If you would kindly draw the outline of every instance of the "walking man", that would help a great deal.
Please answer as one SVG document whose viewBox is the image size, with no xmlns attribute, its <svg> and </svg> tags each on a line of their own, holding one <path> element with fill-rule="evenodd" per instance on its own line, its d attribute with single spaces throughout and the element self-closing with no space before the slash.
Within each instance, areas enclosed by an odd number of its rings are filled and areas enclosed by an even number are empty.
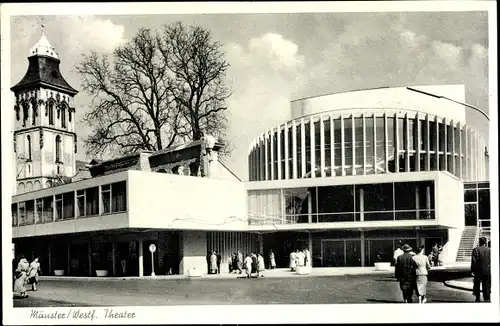
<svg viewBox="0 0 500 326">
<path fill-rule="evenodd" d="M 412 303 L 414 299 L 412 299 L 414 290 L 416 287 L 416 264 L 411 253 L 412 249 L 408 244 L 404 244 L 401 249 L 404 253 L 402 255 L 398 256 L 395 267 L 395 275 L 400 284 L 400 288 L 402 292 L 405 303 Z"/>
<path fill-rule="evenodd" d="M 473 284 L 473 292 L 476 297 L 476 302 L 480 302 L 481 288 L 482 285 L 483 299 L 486 302 L 490 302 L 491 282 L 490 250 L 490 249 L 487 245 L 487 240 L 484 236 L 479 239 L 479 246 L 473 249 L 472 253 L 471 262 L 471 272 L 474 278 Z"/>
<path fill-rule="evenodd" d="M 398 241 L 397 247 L 395 251 L 394 252 L 393 259 L 393 263 L 395 266 L 398 258 L 398 257 L 404 253 L 402 249 L 403 243 L 402 241 Z"/>
</svg>

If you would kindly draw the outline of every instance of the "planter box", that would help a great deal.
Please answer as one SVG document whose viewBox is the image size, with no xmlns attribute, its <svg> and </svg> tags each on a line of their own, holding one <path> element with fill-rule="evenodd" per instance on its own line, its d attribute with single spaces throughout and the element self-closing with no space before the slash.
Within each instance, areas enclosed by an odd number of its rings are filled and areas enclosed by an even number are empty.
<svg viewBox="0 0 500 326">
<path fill-rule="evenodd" d="M 378 271 L 389 271 L 391 268 L 391 263 L 389 262 L 378 262 L 374 264 L 375 266 L 375 270 Z"/>
<path fill-rule="evenodd" d="M 311 272 L 311 267 L 307 266 L 303 266 L 301 267 L 297 267 L 296 269 L 296 273 L 299 275 L 309 275 Z"/>
<path fill-rule="evenodd" d="M 104 277 L 108 276 L 108 271 L 106 270 L 96 270 L 96 273 L 97 277 Z"/>
<path fill-rule="evenodd" d="M 202 275 L 202 271 L 195 268 L 193 268 L 188 270 L 188 277 L 201 277 Z"/>
<path fill-rule="evenodd" d="M 57 269 L 55 270 L 54 271 L 54 275 L 57 276 L 63 276 L 65 272 L 64 270 Z"/>
</svg>

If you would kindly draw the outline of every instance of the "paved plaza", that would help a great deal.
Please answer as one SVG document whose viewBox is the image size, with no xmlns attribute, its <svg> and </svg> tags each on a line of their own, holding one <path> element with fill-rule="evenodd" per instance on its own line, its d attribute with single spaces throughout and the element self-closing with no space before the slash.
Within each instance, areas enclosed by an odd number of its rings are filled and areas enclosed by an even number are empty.
<svg viewBox="0 0 500 326">
<path fill-rule="evenodd" d="M 374 273 L 367 275 L 308 276 L 290 277 L 266 277 L 258 279 L 217 278 L 185 279 L 150 278 L 138 279 L 107 279 L 103 280 L 89 279 L 76 280 L 68 279 L 51 279 L 42 281 L 39 292 L 28 291 L 29 299 L 14 299 L 14 307 L 92 306 L 140 306 L 163 305 L 190 305 L 205 304 L 228 305 L 265 304 L 330 304 L 353 303 L 401 303 L 402 299 L 398 284 L 391 273 Z M 471 292 L 445 286 L 442 276 L 436 275 L 429 281 L 428 292 L 429 303 L 473 302 L 473 297 Z"/>
</svg>

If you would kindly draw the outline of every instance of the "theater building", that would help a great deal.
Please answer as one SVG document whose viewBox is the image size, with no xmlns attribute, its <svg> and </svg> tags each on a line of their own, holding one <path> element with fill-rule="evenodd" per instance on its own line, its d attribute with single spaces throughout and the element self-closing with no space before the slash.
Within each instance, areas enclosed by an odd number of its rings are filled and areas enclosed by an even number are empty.
<svg viewBox="0 0 500 326">
<path fill-rule="evenodd" d="M 400 87 L 357 91 L 301 99 L 291 103 L 291 120 L 261 134 L 251 144 L 248 157 L 249 181 L 242 182 L 219 160 L 218 152 L 222 144 L 208 135 L 198 141 L 155 152 L 141 152 L 131 156 L 105 161 L 94 160 L 85 165 L 76 161 L 76 130 L 73 117 L 73 97 L 78 93 L 61 76 L 57 54 L 44 36 L 30 52 L 28 73 L 12 90 L 16 98 L 15 144 L 16 174 L 16 192 L 12 199 L 12 234 L 16 254 L 24 254 L 29 259 L 38 257 L 50 273 L 78 276 L 148 276 L 154 270 L 156 274 L 187 274 L 194 269 L 207 272 L 207 251 L 217 250 L 222 256 L 222 271 L 228 271 L 227 259 L 234 252 L 275 252 L 279 267 L 287 267 L 290 250 L 307 247 L 312 253 L 314 267 L 371 266 L 377 261 L 390 261 L 397 241 L 402 240 L 413 246 L 424 243 L 429 250 L 435 242 L 444 245 L 443 257 L 446 263 L 467 259 L 478 236 L 490 230 L 487 142 L 467 124 L 464 102 L 465 87 L 458 85 Z M 60 176 L 68 177 L 70 182 L 54 186 Z M 149 244 L 156 244 L 154 256 L 149 251 Z"/>
</svg>

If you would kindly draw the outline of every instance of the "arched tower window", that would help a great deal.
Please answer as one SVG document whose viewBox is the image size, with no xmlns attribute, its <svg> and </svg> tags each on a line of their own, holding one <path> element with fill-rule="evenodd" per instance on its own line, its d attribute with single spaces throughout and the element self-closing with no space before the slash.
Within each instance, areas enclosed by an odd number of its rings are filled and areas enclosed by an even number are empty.
<svg viewBox="0 0 500 326">
<path fill-rule="evenodd" d="M 48 109 L 49 125 L 54 125 L 54 104 L 51 100 L 48 104 Z"/>
<path fill-rule="evenodd" d="M 27 135 L 27 148 L 28 152 L 27 154 L 27 158 L 30 162 L 32 159 L 32 152 L 31 139 L 30 135 Z"/>
<path fill-rule="evenodd" d="M 55 157 L 56 163 L 62 162 L 61 161 L 61 138 L 58 134 L 55 139 Z"/>
<path fill-rule="evenodd" d="M 66 107 L 64 104 L 61 109 L 61 126 L 62 128 L 66 128 Z"/>
</svg>

